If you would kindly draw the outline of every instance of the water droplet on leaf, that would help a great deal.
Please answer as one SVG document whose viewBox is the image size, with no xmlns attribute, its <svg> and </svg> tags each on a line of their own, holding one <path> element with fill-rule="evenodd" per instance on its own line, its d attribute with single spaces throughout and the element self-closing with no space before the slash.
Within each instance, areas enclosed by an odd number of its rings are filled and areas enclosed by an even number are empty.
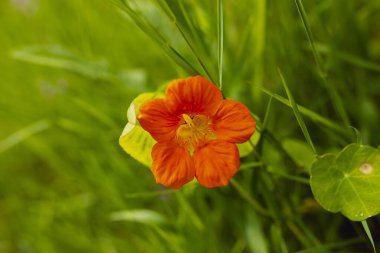
<svg viewBox="0 0 380 253">
<path fill-rule="evenodd" d="M 368 163 L 363 163 L 365 164 L 362 164 L 359 168 L 360 171 L 364 174 L 368 175 L 372 173 L 373 169 L 372 165 Z"/>
</svg>

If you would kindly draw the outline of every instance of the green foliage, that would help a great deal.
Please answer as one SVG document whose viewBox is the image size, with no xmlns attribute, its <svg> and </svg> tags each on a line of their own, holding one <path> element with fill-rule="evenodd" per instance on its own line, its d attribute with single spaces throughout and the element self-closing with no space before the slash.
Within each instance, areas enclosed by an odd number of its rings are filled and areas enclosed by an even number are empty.
<svg viewBox="0 0 380 253">
<path fill-rule="evenodd" d="M 156 253 L 187 252 L 215 253 L 366 252 L 379 247 L 379 214 L 363 211 L 363 217 L 374 215 L 361 223 L 353 222 L 342 215 L 328 212 L 317 203 L 310 188 L 310 169 L 315 156 L 311 143 L 319 154 L 335 154 L 332 162 L 337 166 L 337 157 L 342 147 L 355 142 L 374 147 L 380 145 L 380 76 L 380 39 L 378 31 L 380 4 L 378 0 L 265 1 L 261 0 L 223 1 L 175 0 L 3 0 L 0 4 L 0 253 L 81 253 L 152 252 Z M 193 182 L 177 191 L 159 186 L 145 165 L 149 165 L 148 145 L 140 154 L 136 145 L 129 149 L 142 163 L 125 153 L 117 142 L 127 120 L 125 115 L 129 106 L 137 108 L 136 99 L 141 93 L 163 92 L 162 84 L 174 79 L 200 73 L 222 87 L 224 96 L 242 102 L 248 106 L 257 121 L 258 130 L 251 141 L 241 145 L 241 168 L 228 186 L 215 189 L 206 189 Z M 129 114 L 130 130 L 121 140 L 133 144 L 145 140 L 134 133 L 139 131 L 149 139 Z M 358 200 L 347 183 L 363 182 L 350 176 L 350 180 L 340 180 L 354 201 Z M 377 188 L 378 182 L 371 179 L 370 185 L 365 181 L 354 189 Z M 346 168 L 352 168 L 350 163 L 361 160 L 356 155 L 345 159 Z M 331 163 L 317 168 L 320 173 L 331 173 Z M 326 200 L 334 199 L 333 207 L 346 199 L 329 195 Z M 374 193 L 361 195 L 363 201 L 370 201 Z M 316 187 L 326 185 L 333 179 L 329 177 Z M 315 166 L 331 156 L 327 155 L 315 162 Z M 363 208 L 363 204 L 356 204 L 355 211 Z M 374 199 L 369 206 L 375 207 L 378 201 Z M 314 168 L 311 187 L 314 192 Z M 281 69 L 283 79 L 276 69 Z"/>
<path fill-rule="evenodd" d="M 317 152 L 312 141 L 309 133 L 302 116 L 294 99 L 292 94 L 289 89 L 283 76 L 280 70 L 279 71 L 280 77 L 286 92 L 289 99 L 290 105 L 299 124 L 305 138 L 307 142 L 311 148 L 314 154 L 317 155 Z"/>
<path fill-rule="evenodd" d="M 251 137 L 249 141 L 246 142 L 241 144 L 237 144 L 239 151 L 240 157 L 244 157 L 250 154 L 254 149 L 254 148 L 258 143 L 260 139 L 261 135 L 259 131 L 256 131 Z"/>
<path fill-rule="evenodd" d="M 364 146 L 356 144 L 350 144 L 337 154 L 328 154 L 323 156 L 314 163 L 311 170 L 311 188 L 318 202 L 326 209 L 332 212 L 341 212 L 350 219 L 356 221 L 361 221 L 380 213 L 380 204 L 377 200 L 380 189 L 380 185 L 378 179 L 380 175 L 380 151 L 369 146 Z"/>
<path fill-rule="evenodd" d="M 373 248 L 374 253 L 378 252 L 376 250 L 376 248 L 371 232 L 369 228 L 366 220 L 364 220 L 363 222 L 362 220 L 362 225 L 370 241 Z"/>
<path fill-rule="evenodd" d="M 125 221 L 136 222 L 149 225 L 159 225 L 167 222 L 165 218 L 160 214 L 151 210 L 147 209 L 149 210 L 133 210 L 121 211 L 113 213 L 111 215 L 110 219 L 113 221 Z"/>
<path fill-rule="evenodd" d="M 24 128 L 9 136 L 5 139 L 0 142 L 0 152 L 3 152 L 17 144 L 24 141 L 26 139 L 31 136 L 47 129 L 51 127 L 51 123 L 46 120 L 40 120 Z"/>
<path fill-rule="evenodd" d="M 142 103 L 147 100 L 164 96 L 164 94 L 156 92 L 158 93 L 145 93 L 141 94 L 133 100 L 131 104 L 128 109 L 127 114 L 128 122 L 123 131 L 120 137 L 119 142 L 120 144 L 127 153 L 135 159 L 148 167 L 152 165 L 151 151 L 153 147 L 156 142 L 155 141 L 148 132 L 143 129 L 139 124 L 137 118 L 139 112 L 139 108 Z"/>
<path fill-rule="evenodd" d="M 36 46 L 14 51 L 12 55 L 14 59 L 20 60 L 28 62 L 66 70 L 75 72 L 89 78 L 98 79 L 110 80 L 112 78 L 112 74 L 109 68 L 105 62 L 90 62 L 77 56 L 71 52 L 59 46 Z"/>
</svg>

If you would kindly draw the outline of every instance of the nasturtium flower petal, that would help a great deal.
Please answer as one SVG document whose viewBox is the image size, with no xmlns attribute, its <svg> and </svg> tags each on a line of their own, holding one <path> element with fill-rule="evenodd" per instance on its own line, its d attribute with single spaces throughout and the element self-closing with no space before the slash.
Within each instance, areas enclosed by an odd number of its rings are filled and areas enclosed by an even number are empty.
<svg viewBox="0 0 380 253">
<path fill-rule="evenodd" d="M 152 171 L 155 177 L 157 183 L 176 189 L 191 181 L 195 175 L 193 161 L 189 153 L 185 148 L 175 144 L 171 142 L 164 142 L 155 144 L 152 151 L 153 164 L 152 165 Z"/>
<path fill-rule="evenodd" d="M 200 184 L 208 188 L 227 185 L 232 176 L 236 173 L 240 165 L 240 160 L 238 150 L 236 144 L 235 144 L 220 140 L 212 140 L 202 147 L 197 150 L 193 156 L 194 160 L 195 168 L 195 175 Z"/>
<path fill-rule="evenodd" d="M 241 103 L 236 101 L 228 100 L 224 100 L 220 105 L 217 112 L 212 118 L 213 124 L 212 129 L 220 139 L 235 143 L 242 143 L 247 141 L 256 130 L 256 123 L 251 114 L 249 110 Z"/>
<path fill-rule="evenodd" d="M 178 79 L 171 82 L 168 86 L 166 92 L 166 97 L 168 105 L 172 111 L 179 113 L 199 113 L 209 115 L 209 116 L 213 115 L 218 108 L 219 104 L 223 101 L 223 97 L 221 91 L 214 85 L 206 79 L 200 76 L 195 76 L 184 79 Z"/>
<path fill-rule="evenodd" d="M 140 112 L 138 119 L 142 127 L 151 134 L 154 139 L 159 142 L 172 140 L 175 137 L 177 128 L 178 128 L 180 120 L 179 117 L 169 112 L 165 99 L 153 99 L 143 103 L 139 108 Z"/>
</svg>

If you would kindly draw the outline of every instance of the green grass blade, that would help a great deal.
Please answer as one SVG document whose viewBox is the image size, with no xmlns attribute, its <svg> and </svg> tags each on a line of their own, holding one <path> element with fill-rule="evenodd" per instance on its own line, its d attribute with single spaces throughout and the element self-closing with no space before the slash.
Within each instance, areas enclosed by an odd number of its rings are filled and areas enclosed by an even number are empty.
<svg viewBox="0 0 380 253">
<path fill-rule="evenodd" d="M 361 223 L 363 227 L 363 228 L 365 231 L 367 236 L 370 241 L 373 248 L 374 253 L 376 253 L 376 249 L 373 238 L 372 237 L 371 232 L 369 228 L 366 220 L 362 221 L 361 222 Z"/>
<path fill-rule="evenodd" d="M 174 23 L 177 22 L 176 18 L 173 12 L 168 4 L 166 0 L 157 0 L 155 1 L 161 9 L 169 19 L 170 20 Z"/>
<path fill-rule="evenodd" d="M 341 126 L 322 116 L 304 107 L 299 105 L 297 105 L 300 112 L 304 115 L 310 119 L 315 122 L 323 125 L 345 136 L 349 136 L 348 131 L 344 128 Z M 262 87 L 261 91 L 272 97 L 283 104 L 291 108 L 291 104 L 289 100 Z"/>
<path fill-rule="evenodd" d="M 362 145 L 362 137 L 360 131 L 356 128 L 352 126 L 348 127 L 351 128 L 353 131 L 355 135 L 356 143 L 360 145 Z"/>
<path fill-rule="evenodd" d="M 135 199 L 150 198 L 154 198 L 159 196 L 168 195 L 169 195 L 175 192 L 175 191 L 171 189 L 167 189 L 167 190 L 156 191 L 152 192 L 147 192 L 129 193 L 125 194 L 125 198 L 130 199 Z"/>
<path fill-rule="evenodd" d="M 152 198 L 155 198 L 161 196 L 169 196 L 176 193 L 176 190 L 168 188 L 167 189 L 161 190 L 152 191 L 146 192 L 140 192 L 126 193 L 124 196 L 125 198 L 130 199 Z M 181 189 L 192 190 L 196 187 L 197 187 L 197 184 L 187 184 Z"/>
<path fill-rule="evenodd" d="M 216 82 L 213 76 L 208 68 L 204 59 L 201 55 L 202 50 L 198 49 L 203 47 L 196 45 L 201 45 L 199 33 L 192 22 L 187 13 L 181 1 L 173 2 L 158 0 L 158 3 L 161 8 L 168 17 L 173 22 L 183 38 L 188 46 L 201 67 L 209 79 L 214 83 Z"/>
<path fill-rule="evenodd" d="M 245 189 L 234 179 L 233 178 L 230 182 L 232 185 L 243 198 L 254 208 L 257 213 L 267 216 L 268 215 L 267 210 L 266 210 L 253 198 L 249 192 Z"/>
<path fill-rule="evenodd" d="M 319 73 L 321 77 L 325 77 L 326 75 L 325 71 L 323 69 L 322 71 L 320 55 L 318 53 L 316 49 L 313 36 L 311 31 L 309 22 L 307 16 L 307 14 L 302 3 L 302 0 L 295 0 L 296 5 L 305 30 L 311 47 L 313 54 L 317 67 Z"/>
<path fill-rule="evenodd" d="M 335 110 L 340 117 L 343 121 L 346 126 L 350 125 L 350 123 L 346 109 L 342 101 L 342 99 L 338 93 L 334 85 L 329 85 L 326 80 L 326 78 L 322 78 L 323 83 L 331 99 Z"/>
<path fill-rule="evenodd" d="M 290 91 L 282 74 L 280 70 L 281 69 L 278 69 L 279 73 L 280 76 L 284 87 L 290 102 L 291 108 L 292 108 L 296 118 L 304 135 L 305 138 L 312 150 L 315 155 L 317 155 L 317 152 L 314 145 L 307 128 L 302 116 L 294 99 Z"/>
<path fill-rule="evenodd" d="M 207 68 L 206 61 L 207 59 L 211 59 L 211 53 L 210 46 L 205 42 L 204 35 L 194 21 L 193 22 L 194 18 L 189 16 L 190 11 L 189 8 L 191 6 L 184 6 L 184 1 L 171 1 L 179 4 L 180 14 L 182 15 L 186 25 L 189 32 L 189 40 L 192 39 L 192 43 L 196 51 L 195 55 L 203 65 L 202 66 L 212 82 L 215 83 L 216 81 L 212 72 L 211 73 L 212 68 Z M 191 8 L 198 8 L 198 6 L 196 5 Z"/>
<path fill-rule="evenodd" d="M 189 38 L 180 26 L 177 26 L 181 34 L 185 40 L 191 50 L 193 54 L 196 58 L 198 62 L 201 66 L 203 70 L 212 83 L 215 83 L 215 81 L 205 63 L 201 57 L 200 56 L 196 49 L 191 42 Z M 178 24 L 177 22 L 176 24 Z"/>
<path fill-rule="evenodd" d="M 135 222 L 148 225 L 161 225 L 167 223 L 167 219 L 164 216 L 157 212 L 147 209 L 139 209 L 135 210 L 128 210 L 111 213 L 110 218 L 111 221 L 122 221 Z"/>
<path fill-rule="evenodd" d="M 232 249 L 231 248 L 231 253 L 243 253 L 245 248 L 246 248 L 246 241 L 242 239 L 240 239 L 236 241 Z"/>
<path fill-rule="evenodd" d="M 192 74 L 200 73 L 200 71 L 182 56 L 177 50 L 172 47 L 168 41 L 157 29 L 157 28 L 148 21 L 147 21 L 145 17 L 134 10 L 132 8 L 126 1 L 120 0 L 111 0 L 112 4 L 113 3 L 129 16 L 141 30 L 164 50 L 171 59 L 172 59 L 188 72 Z"/>
<path fill-rule="evenodd" d="M 322 245 L 320 241 L 314 234 L 311 230 L 308 225 L 305 224 L 301 216 L 296 216 L 295 218 L 295 222 L 298 226 L 302 230 L 304 234 L 312 244 L 316 246 L 320 246 Z"/>
<path fill-rule="evenodd" d="M 73 103 L 74 103 L 81 109 L 90 115 L 95 118 L 100 122 L 109 127 L 112 129 L 119 129 L 119 126 L 114 122 L 112 118 L 110 118 L 106 113 L 102 113 L 104 112 L 98 110 L 95 105 L 90 104 L 83 100 L 78 98 L 72 98 Z"/>
<path fill-rule="evenodd" d="M 291 175 L 284 173 L 283 173 L 276 171 L 267 171 L 269 172 L 276 176 L 282 177 L 282 178 L 294 181 L 300 183 L 309 185 L 309 179 L 304 177 L 297 176 Z"/>
<path fill-rule="evenodd" d="M 200 71 L 195 67 L 185 58 L 176 50 L 170 45 L 167 42 L 165 45 L 166 53 L 176 62 L 183 68 L 189 72 L 194 74 L 196 73 L 200 73 Z"/>
<path fill-rule="evenodd" d="M 329 85 L 326 80 L 327 73 L 322 67 L 321 63 L 321 59 L 319 54 L 316 48 L 313 36 L 308 19 L 307 14 L 302 3 L 302 0 L 295 0 L 296 5 L 307 35 L 313 54 L 317 67 L 319 74 L 322 79 L 323 84 L 328 92 L 332 100 L 335 109 L 346 125 L 349 125 L 349 119 L 341 98 L 338 93 L 334 85 Z"/>
<path fill-rule="evenodd" d="M 248 242 L 247 243 L 250 250 L 252 252 L 268 253 L 269 252 L 268 241 L 265 234 L 262 224 L 262 220 L 261 218 L 257 216 L 255 212 L 250 211 L 247 215 L 247 220 L 245 224 L 245 231 L 246 237 Z"/>
<path fill-rule="evenodd" d="M 339 242 L 330 243 L 322 245 L 316 247 L 310 248 L 305 249 L 294 252 L 295 253 L 321 253 L 321 252 L 325 253 L 332 252 L 332 251 L 331 250 L 334 250 L 333 253 L 334 252 L 337 252 L 334 249 L 337 249 L 347 247 L 361 242 L 361 240 L 359 239 L 350 239 L 352 240 L 348 240 Z"/>
<path fill-rule="evenodd" d="M 35 46 L 29 47 L 14 51 L 11 56 L 15 59 L 27 62 L 66 70 L 74 72 L 79 74 L 93 79 L 112 80 L 115 78 L 113 72 L 111 71 L 107 62 L 95 62 L 89 61 L 74 54 L 60 45 L 51 45 L 47 46 Z"/>
<path fill-rule="evenodd" d="M 268 123 L 270 108 L 271 110 L 272 100 L 273 100 L 273 96 L 270 96 L 270 99 L 267 106 L 263 122 L 262 129 L 264 130 L 266 127 Z"/>
<path fill-rule="evenodd" d="M 380 64 L 375 63 L 359 57 L 345 52 L 339 51 L 335 49 L 333 50 L 329 47 L 323 44 L 317 43 L 315 43 L 316 49 L 319 52 L 323 54 L 332 54 L 343 61 L 347 62 L 358 67 L 378 72 L 380 72 Z"/>
<path fill-rule="evenodd" d="M 187 215 L 189 217 L 196 228 L 201 231 L 202 230 L 206 227 L 205 226 L 189 202 L 184 196 L 183 192 L 179 191 L 175 191 L 174 193 L 176 196 L 179 204 Z"/>
<path fill-rule="evenodd" d="M 224 34 L 223 29 L 224 25 L 224 21 L 223 4 L 223 0 L 219 0 L 217 1 L 218 11 L 218 16 L 217 14 L 218 24 L 218 66 L 219 82 L 219 86 L 222 91 L 223 79 L 223 52 Z"/>
<path fill-rule="evenodd" d="M 311 245 L 311 244 L 308 239 L 300 228 L 297 227 L 293 222 L 289 221 L 286 224 L 288 228 L 294 235 L 301 244 L 305 247 L 310 247 Z M 329 252 L 325 252 L 323 253 L 327 253 Z"/>
<path fill-rule="evenodd" d="M 265 74 L 264 65 L 265 67 L 264 59 L 264 55 L 266 44 L 266 35 L 267 31 L 266 27 L 267 17 L 267 0 L 261 0 L 259 1 L 252 1 L 251 3 L 255 5 L 254 9 L 253 18 L 252 28 L 253 42 L 253 58 L 254 62 L 253 67 L 253 85 L 251 93 L 256 102 L 261 102 L 261 94 L 260 89 L 264 81 L 264 72 Z"/>
<path fill-rule="evenodd" d="M 12 134 L 0 142 L 0 153 L 5 151 L 20 143 L 30 137 L 47 129 L 51 127 L 51 122 L 45 119 L 43 119 L 29 125 L 22 129 Z"/>
<path fill-rule="evenodd" d="M 261 162 L 249 162 L 245 163 L 242 163 L 239 169 L 239 171 L 252 169 L 253 168 L 258 167 L 262 167 L 264 164 Z"/>
<path fill-rule="evenodd" d="M 283 253 L 289 253 L 288 249 L 287 248 L 287 242 L 286 244 L 287 239 L 286 239 L 282 230 L 282 226 L 279 224 L 273 223 L 270 228 L 271 240 L 272 243 L 271 244 L 275 247 L 271 250 L 274 252 Z"/>
</svg>

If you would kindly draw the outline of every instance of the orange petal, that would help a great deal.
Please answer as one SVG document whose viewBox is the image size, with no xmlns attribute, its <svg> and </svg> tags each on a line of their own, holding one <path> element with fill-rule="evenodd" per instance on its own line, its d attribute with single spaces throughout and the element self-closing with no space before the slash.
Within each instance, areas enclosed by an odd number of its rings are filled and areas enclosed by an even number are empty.
<svg viewBox="0 0 380 253">
<path fill-rule="evenodd" d="M 175 111 L 180 114 L 183 113 L 195 113 L 206 114 L 210 116 L 214 114 L 223 98 L 222 94 L 219 88 L 218 88 L 208 80 L 200 76 L 196 76 L 183 79 L 179 79 L 175 80 L 169 84 L 166 93 L 166 97 L 171 110 Z"/>
<path fill-rule="evenodd" d="M 224 100 L 220 105 L 218 110 L 212 119 L 213 123 L 212 127 L 214 132 L 218 137 L 218 138 L 229 142 L 236 143 L 243 143 L 249 139 L 256 129 L 256 123 L 247 107 L 242 104 L 242 103 L 230 100 Z"/>
<path fill-rule="evenodd" d="M 176 116 L 169 112 L 166 103 L 165 99 L 152 99 L 146 101 L 142 103 L 139 109 L 140 113 L 137 118 L 141 126 L 152 135 L 153 138 L 158 142 L 169 141 L 175 139 L 176 131 L 179 125 L 180 118 Z"/>
<path fill-rule="evenodd" d="M 205 145 L 201 148 L 197 149 L 193 156 L 195 167 L 195 175 L 201 185 L 209 188 L 214 187 L 227 185 L 230 179 L 236 172 L 240 166 L 240 162 L 239 153 L 236 145 L 225 141 L 217 140 L 212 140 Z"/>
<path fill-rule="evenodd" d="M 180 187 L 189 182 L 194 178 L 195 174 L 193 161 L 188 151 L 184 148 L 174 143 L 168 142 L 163 143 L 158 143 L 154 145 L 152 152 L 153 163 L 152 166 L 152 171 L 155 177 L 157 183 L 176 189 L 180 188 Z"/>
</svg>

